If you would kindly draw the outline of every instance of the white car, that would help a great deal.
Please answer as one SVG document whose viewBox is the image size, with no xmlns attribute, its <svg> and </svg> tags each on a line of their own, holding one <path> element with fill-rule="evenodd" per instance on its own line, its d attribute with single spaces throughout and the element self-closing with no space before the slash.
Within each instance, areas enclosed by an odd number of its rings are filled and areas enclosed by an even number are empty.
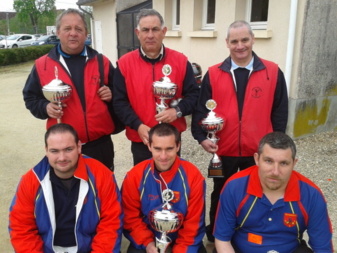
<svg viewBox="0 0 337 253">
<path fill-rule="evenodd" d="M 30 46 L 32 42 L 33 42 L 37 39 L 36 38 L 34 35 L 26 34 L 15 34 L 9 36 L 5 39 L 0 41 L 0 48 L 16 48 L 21 47 Z"/>
</svg>

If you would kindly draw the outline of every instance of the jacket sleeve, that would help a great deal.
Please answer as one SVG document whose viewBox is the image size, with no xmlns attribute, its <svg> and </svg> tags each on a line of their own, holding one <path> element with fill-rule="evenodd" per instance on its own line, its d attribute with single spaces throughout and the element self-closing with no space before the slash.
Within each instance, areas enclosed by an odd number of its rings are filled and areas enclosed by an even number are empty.
<svg viewBox="0 0 337 253">
<path fill-rule="evenodd" d="M 121 196 L 114 175 L 111 171 L 105 170 L 106 174 L 101 178 L 103 180 L 99 184 L 98 195 L 101 201 L 101 206 L 100 221 L 96 229 L 96 234 L 93 238 L 91 248 L 91 252 L 111 252 L 118 253 L 120 252 L 122 233 L 122 225 L 123 216 L 121 204 Z"/>
<path fill-rule="evenodd" d="M 325 198 L 320 190 L 316 190 L 314 194 L 306 201 L 308 204 L 307 208 L 308 212 L 308 219 L 309 217 L 308 223 L 307 232 L 309 236 L 309 244 L 315 253 L 334 252 L 332 240 L 332 231 L 333 233 L 331 222 L 328 214 L 327 205 Z"/>
<path fill-rule="evenodd" d="M 120 71 L 118 67 L 117 68 L 115 72 L 113 88 L 113 106 L 116 114 L 119 118 L 125 125 L 130 127 L 135 130 L 138 130 L 138 128 L 142 123 L 142 122 L 132 108 L 128 97 L 126 88 L 125 79 Z"/>
<path fill-rule="evenodd" d="M 278 131 L 285 132 L 286 130 L 287 123 L 288 119 L 288 95 L 287 88 L 284 75 L 282 71 L 279 69 L 278 71 L 278 75 L 275 93 L 274 96 L 274 100 L 272 109 L 271 122 L 272 120 L 273 131 Z"/>
<path fill-rule="evenodd" d="M 144 215 L 141 210 L 141 206 L 140 193 L 137 187 L 139 184 L 135 176 L 128 173 L 123 182 L 122 189 L 122 199 L 124 214 L 124 233 L 127 238 L 136 245 L 132 245 L 140 249 L 145 249 L 149 243 L 154 241 L 155 236 L 148 226 L 143 220 Z"/>
<path fill-rule="evenodd" d="M 188 201 L 188 209 L 181 228 L 178 231 L 178 236 L 175 243 L 173 248 L 173 252 L 198 252 L 198 250 L 202 244 L 202 240 L 205 234 L 205 190 L 206 188 L 205 181 L 201 174 L 196 177 L 191 177 L 190 174 L 188 179 L 191 191 Z"/>
<path fill-rule="evenodd" d="M 192 114 L 196 106 L 199 94 L 199 88 L 194 77 L 193 70 L 192 66 L 191 66 L 190 62 L 187 62 L 186 68 L 186 72 L 185 77 L 183 83 L 183 89 L 182 93 L 183 99 L 179 102 L 178 106 L 184 116 Z"/>
<path fill-rule="evenodd" d="M 42 92 L 42 88 L 40 84 L 40 80 L 37 73 L 36 66 L 34 65 L 23 89 L 23 98 L 25 102 L 26 108 L 37 118 L 41 119 L 45 119 L 49 118 L 47 113 L 46 108 L 49 102 L 44 96 Z"/>
<path fill-rule="evenodd" d="M 204 118 L 208 116 L 207 115 L 209 111 L 206 107 L 206 101 L 212 98 L 212 91 L 209 79 L 209 75 L 207 71 L 204 77 L 202 83 L 197 104 L 196 109 L 192 115 L 192 124 L 191 128 L 192 134 L 195 140 L 197 140 L 200 144 L 204 139 L 205 141 L 207 133 L 203 131 L 200 125 L 200 121 Z"/>
<path fill-rule="evenodd" d="M 35 177 L 31 171 L 22 177 L 10 207 L 9 218 L 9 227 L 10 239 L 13 246 L 15 252 L 32 252 L 36 253 L 39 252 L 43 253 L 43 242 L 41 236 L 39 235 L 37 226 L 35 220 L 34 212 L 35 208 L 35 201 L 36 195 L 38 188 L 38 183 Z"/>
</svg>

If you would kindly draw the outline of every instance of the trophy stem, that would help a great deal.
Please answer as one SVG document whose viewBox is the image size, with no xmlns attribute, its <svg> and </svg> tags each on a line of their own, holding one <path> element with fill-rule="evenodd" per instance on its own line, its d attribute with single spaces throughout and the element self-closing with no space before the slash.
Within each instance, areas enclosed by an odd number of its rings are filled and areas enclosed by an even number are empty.
<svg viewBox="0 0 337 253">
<path fill-rule="evenodd" d="M 162 232 L 161 238 L 160 239 L 156 238 L 156 247 L 158 248 L 160 253 L 165 253 L 167 248 L 171 242 L 171 240 L 167 235 L 166 237 L 166 232 Z"/>
<path fill-rule="evenodd" d="M 58 105 L 60 109 L 61 112 L 62 110 L 62 102 L 58 101 Z M 57 122 L 58 124 L 62 123 L 61 117 L 59 118 L 57 118 Z"/>
</svg>

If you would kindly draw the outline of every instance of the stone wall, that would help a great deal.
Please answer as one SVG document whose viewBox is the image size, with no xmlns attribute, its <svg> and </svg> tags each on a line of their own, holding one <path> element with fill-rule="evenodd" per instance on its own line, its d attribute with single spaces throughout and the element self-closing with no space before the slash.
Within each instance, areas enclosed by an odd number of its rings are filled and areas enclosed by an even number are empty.
<svg viewBox="0 0 337 253">
<path fill-rule="evenodd" d="M 304 11 L 303 30 L 302 28 L 301 40 L 299 68 L 296 86 L 297 88 L 296 97 L 290 98 L 288 133 L 295 138 L 315 133 L 334 130 L 337 129 L 337 44 L 336 40 L 337 34 L 337 0 L 308 0 Z"/>
</svg>

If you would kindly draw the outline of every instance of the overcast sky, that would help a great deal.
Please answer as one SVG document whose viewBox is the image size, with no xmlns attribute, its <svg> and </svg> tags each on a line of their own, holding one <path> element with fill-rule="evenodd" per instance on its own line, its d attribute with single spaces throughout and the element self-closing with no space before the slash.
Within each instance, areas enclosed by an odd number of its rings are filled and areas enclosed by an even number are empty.
<svg viewBox="0 0 337 253">
<path fill-rule="evenodd" d="M 78 8 L 77 7 L 76 2 L 79 0 L 56 0 L 55 2 L 57 9 Z M 13 4 L 14 0 L 0 0 L 0 11 L 14 11 L 13 6 Z"/>
</svg>

